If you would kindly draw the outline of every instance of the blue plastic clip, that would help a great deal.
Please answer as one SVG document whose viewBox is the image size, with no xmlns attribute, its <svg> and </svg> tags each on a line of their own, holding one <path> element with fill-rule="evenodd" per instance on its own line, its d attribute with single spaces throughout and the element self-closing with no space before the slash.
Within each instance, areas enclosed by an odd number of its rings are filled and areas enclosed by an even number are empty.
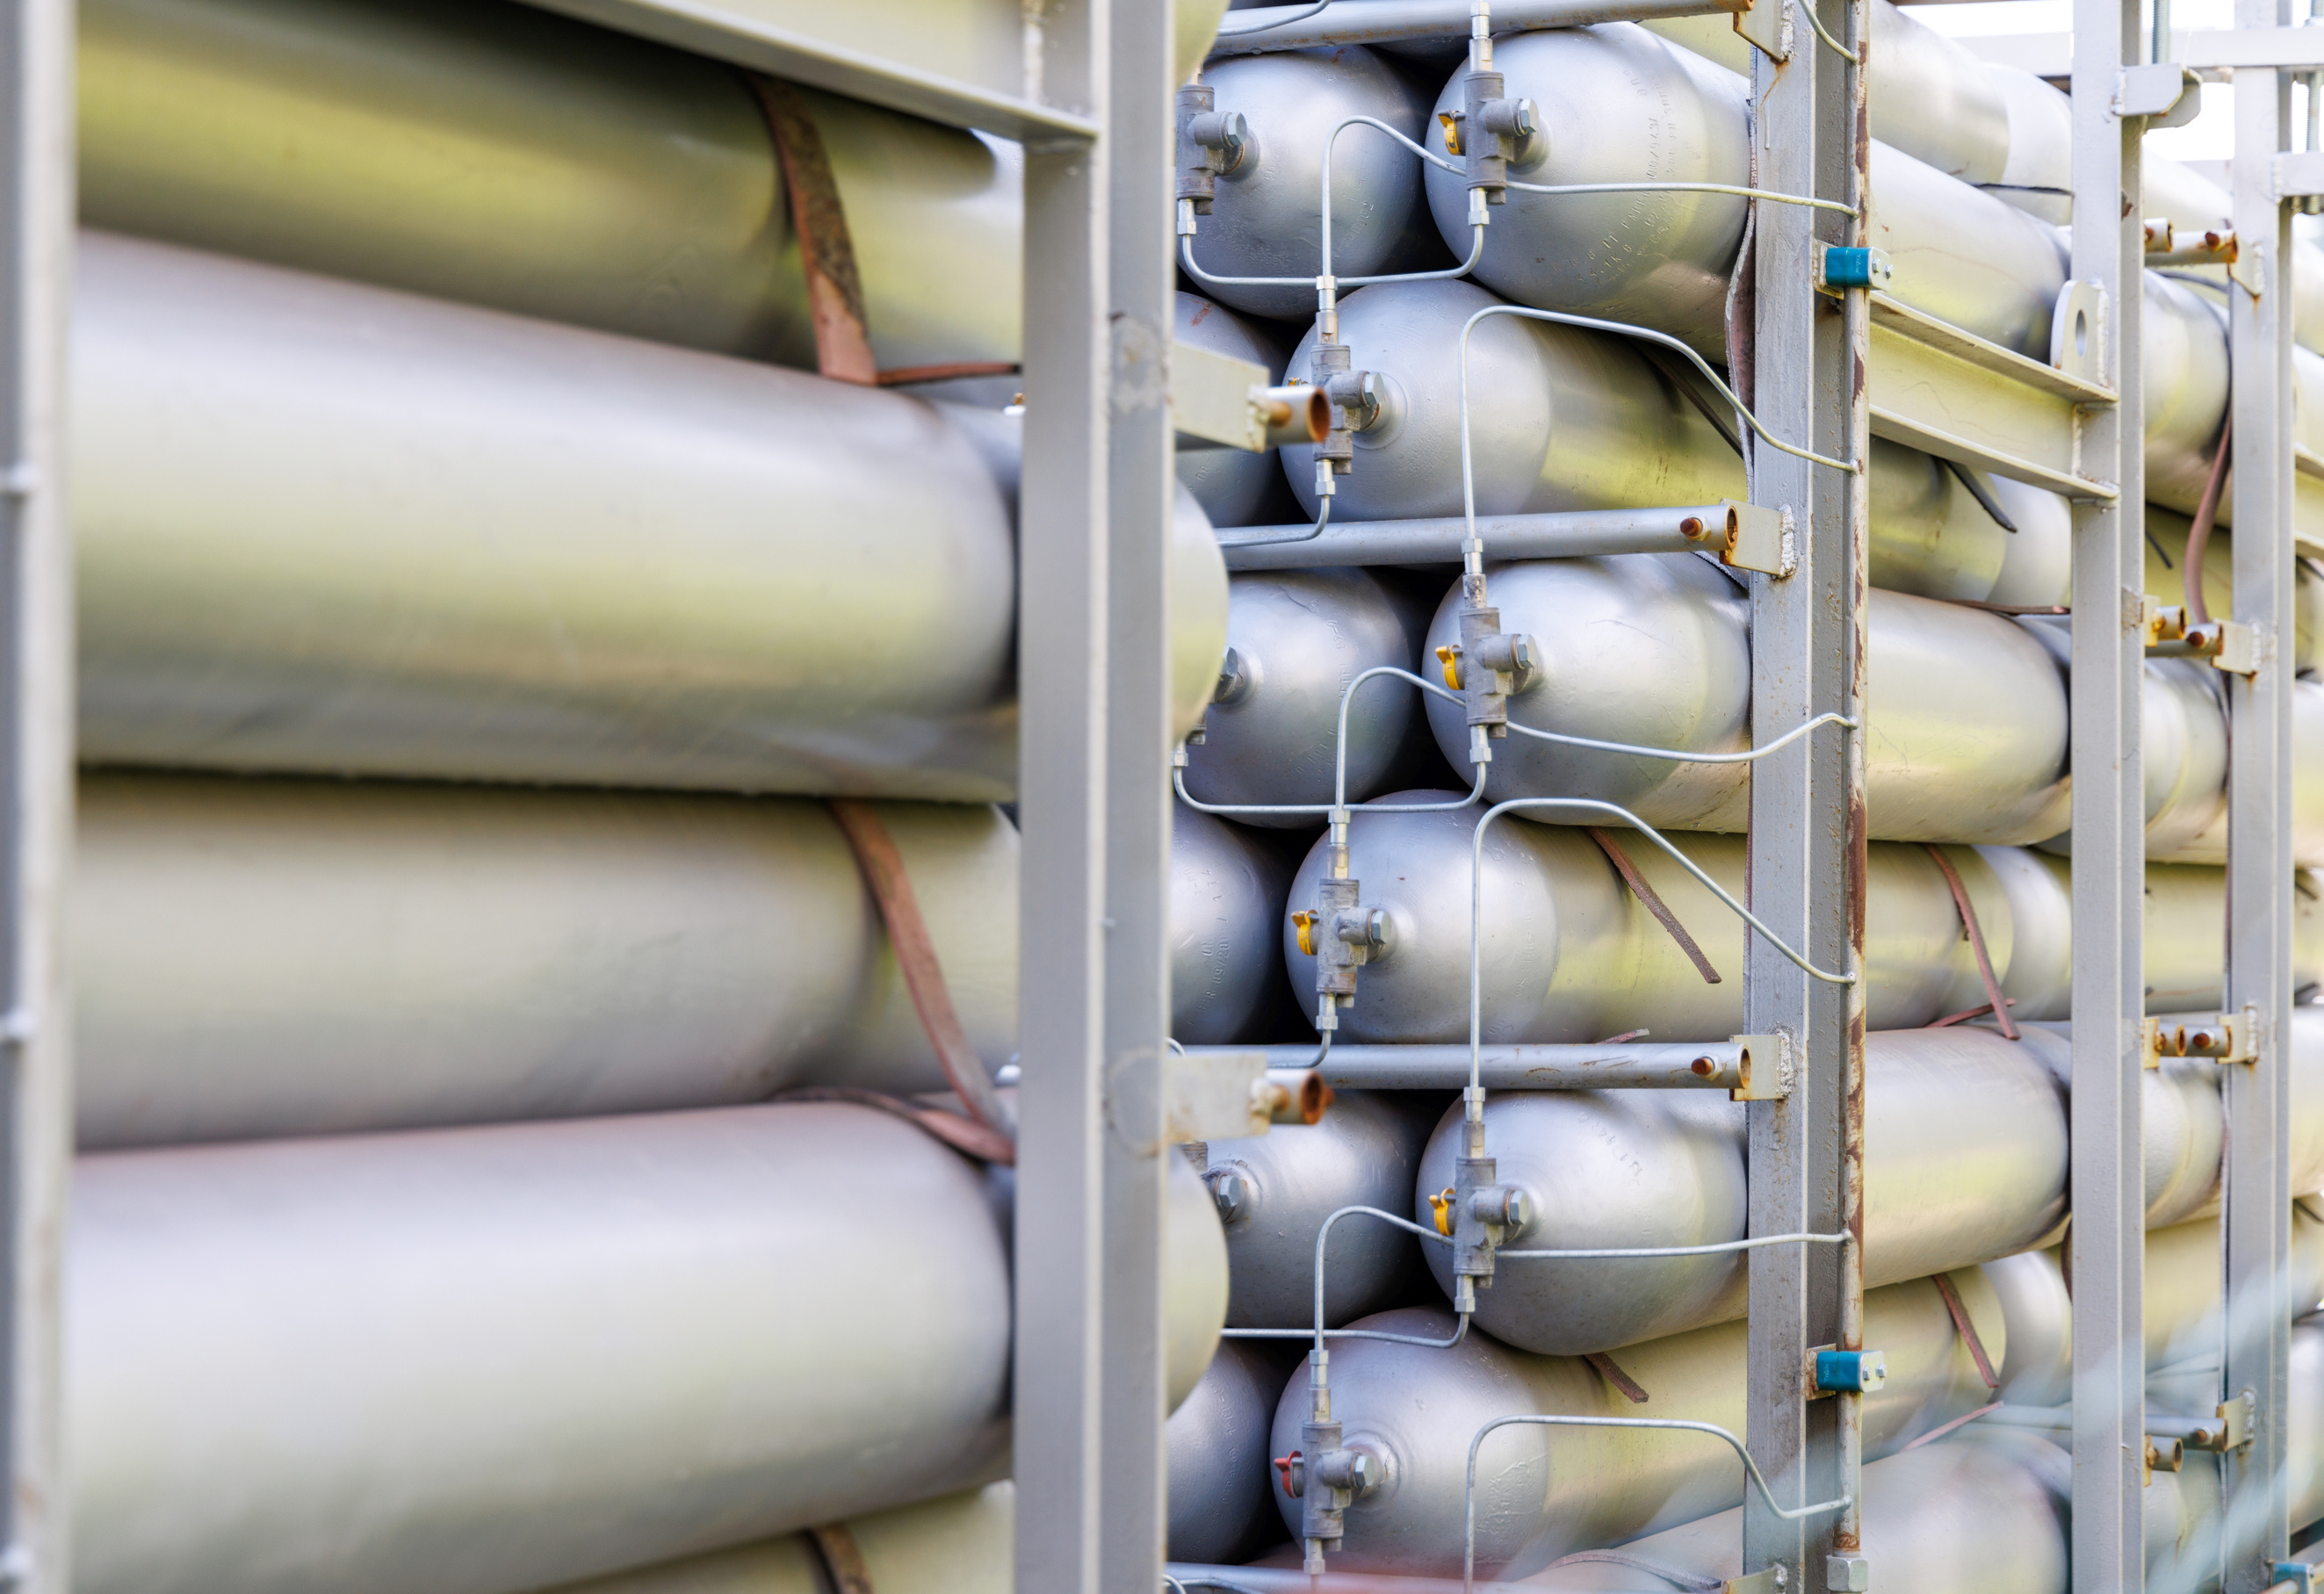
<svg viewBox="0 0 2324 1594">
<path fill-rule="evenodd" d="M 1815 1357 L 1815 1388 L 1827 1393 L 1870 1393 L 1884 1387 L 1886 1376 L 1884 1354 L 1878 1351 L 1860 1351 L 1817 1350 Z"/>
<path fill-rule="evenodd" d="M 1867 247 L 1829 247 L 1823 253 L 1825 286 L 1837 290 L 1863 288 L 1885 291 L 1893 279 L 1893 264 L 1884 251 Z"/>
</svg>

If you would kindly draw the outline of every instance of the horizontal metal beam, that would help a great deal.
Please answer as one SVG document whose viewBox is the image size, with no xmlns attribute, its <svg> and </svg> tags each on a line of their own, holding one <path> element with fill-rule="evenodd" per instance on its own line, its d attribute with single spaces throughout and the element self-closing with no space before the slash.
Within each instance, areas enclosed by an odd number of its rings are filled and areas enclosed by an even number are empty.
<svg viewBox="0 0 2324 1594">
<path fill-rule="evenodd" d="M 1874 295 L 1869 363 L 1871 427 L 1875 435 L 2076 498 L 2110 502 L 2117 493 L 2114 482 L 2085 466 L 2083 436 L 2087 415 L 2116 404 L 2112 391 L 1981 339 L 1880 295 Z"/>
<path fill-rule="evenodd" d="M 1316 14 L 1309 2 L 1232 11 L 1212 51 L 1214 56 L 1279 51 L 1342 44 L 1366 44 L 1395 40 L 1467 38 L 1471 28 L 1471 0 L 1341 0 Z M 1751 9 L 1750 0 L 1723 3 L 1719 0 L 1496 0 L 1490 15 L 1495 33 L 1623 21 L 1641 21 L 1743 12 Z"/>
<path fill-rule="evenodd" d="M 1490 560 L 1533 559 L 1638 552 L 1719 551 L 1726 540 L 1727 505 L 1711 504 L 1673 508 L 1480 516 L 1476 527 Z M 1334 524 L 1314 536 L 1304 524 L 1222 530 L 1221 544 L 1230 570 L 1247 570 L 1459 562 L 1467 523 L 1460 517 Z"/>
<path fill-rule="evenodd" d="M 1489 1090 L 1589 1090 L 1612 1088 L 1741 1088 L 1742 1046 L 1735 1041 L 1702 1043 L 1619 1043 L 1602 1045 L 1488 1045 L 1481 1048 L 1482 1083 Z M 1455 1090 L 1468 1084 L 1471 1054 L 1467 1045 L 1335 1045 L 1319 1064 L 1314 1045 L 1185 1047 L 1189 1056 L 1263 1051 L 1269 1071 L 1315 1072 L 1333 1088 L 1361 1089 Z"/>
<path fill-rule="evenodd" d="M 1086 115 L 1038 103 L 1025 80 L 1025 25 L 1018 0 L 891 0 L 877 6 L 820 4 L 818 0 L 531 0 L 547 9 L 793 81 L 948 124 L 983 130 L 1012 140 L 1094 139 L 1098 124 Z"/>
<path fill-rule="evenodd" d="M 2324 69 L 2324 31 L 2299 26 L 2191 31 L 2184 35 L 2179 64 L 2197 69 L 2248 68 L 2290 69 L 2302 71 Z"/>
</svg>

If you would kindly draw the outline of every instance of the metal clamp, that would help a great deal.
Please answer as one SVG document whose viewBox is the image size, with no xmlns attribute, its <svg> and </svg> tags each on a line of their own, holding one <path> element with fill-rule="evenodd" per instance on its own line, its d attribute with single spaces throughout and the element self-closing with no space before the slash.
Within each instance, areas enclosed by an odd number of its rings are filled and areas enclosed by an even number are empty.
<svg viewBox="0 0 2324 1594">
<path fill-rule="evenodd" d="M 1894 275 L 1893 263 L 1886 252 L 1874 247 L 1819 245 L 1818 252 L 1821 263 L 1820 280 L 1825 288 L 1835 290 L 1864 289 L 1885 291 L 1890 288 Z"/>
<path fill-rule="evenodd" d="M 1739 1048 L 1738 1064 L 1739 1084 L 1729 1092 L 1731 1101 L 1781 1101 L 1791 1095 L 1794 1074 L 1791 1038 L 1788 1033 L 1779 1031 L 1772 1034 L 1738 1036 L 1730 1038 Z"/>
</svg>

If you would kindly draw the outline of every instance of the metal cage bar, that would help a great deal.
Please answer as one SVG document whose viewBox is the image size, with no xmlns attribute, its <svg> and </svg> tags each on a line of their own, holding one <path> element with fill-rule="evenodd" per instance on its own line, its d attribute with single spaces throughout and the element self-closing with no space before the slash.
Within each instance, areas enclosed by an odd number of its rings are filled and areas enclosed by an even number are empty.
<svg viewBox="0 0 2324 1594">
<path fill-rule="evenodd" d="M 1167 1166 L 1158 1087 L 1167 1023 L 1167 909 L 1170 827 L 1167 572 L 1175 476 L 1165 363 L 1172 323 L 1172 5 L 1150 0 L 1056 0 L 1040 28 L 1046 95 L 1102 129 L 1094 144 L 1066 137 L 1027 145 L 1026 429 L 1019 557 L 1022 1090 L 1016 1257 L 1017 1580 L 1021 1594 L 1147 1594 L 1159 1587 L 1164 1547 L 1162 1227 Z"/>
<path fill-rule="evenodd" d="M 69 1017 L 60 946 L 61 897 L 69 862 L 73 741 L 71 574 L 60 441 L 66 320 L 73 233 L 72 7 L 61 0 L 7 0 L 0 26 L 0 356 L 7 364 L 0 392 L 0 613 L 5 613 L 7 647 L 0 654 L 0 1176 L 6 1191 L 7 1221 L 0 1230 L 0 1334 L 5 1355 L 5 1422 L 0 1426 L 10 1487 L 0 1497 L 0 1587 L 62 1594 L 69 1581 L 61 1443 L 60 1297 L 65 1198 L 70 1162 Z"/>
<path fill-rule="evenodd" d="M 2071 1158 L 2070 1262 L 2074 1286 L 2071 1557 L 2076 1594 L 2114 1594 L 2144 1587 L 2143 1522 L 2144 1367 L 2143 1324 L 2144 1207 L 2139 1022 L 2144 1011 L 2143 931 L 2144 816 L 2139 747 L 2143 650 L 2135 612 L 2143 585 L 2144 485 L 2140 360 L 2143 235 L 2141 210 L 2117 198 L 2139 192 L 2141 119 L 2117 117 L 2112 107 L 2123 66 L 2140 60 L 2144 34 L 2138 0 L 2077 0 L 2074 15 L 2072 276 L 2102 290 L 2103 326 L 2064 331 L 2099 339 L 2099 368 L 2119 401 L 2087 414 L 2084 445 L 2090 469 L 2118 484 L 2113 500 L 2081 500 L 2073 506 L 2071 764 L 2074 777 Z"/>
<path fill-rule="evenodd" d="M 2289 1071 L 2292 900 L 2291 742 L 2293 615 L 2292 285 L 2290 212 L 2277 196 L 2275 164 L 2290 125 L 2290 76 L 2269 66 L 2235 71 L 2234 221 L 2246 254 L 2228 283 L 2232 373 L 2234 620 L 2253 631 L 2256 668 L 2227 677 L 2230 737 L 2227 1009 L 2248 1018 L 2255 1062 L 2224 1064 L 2227 1154 L 2222 1169 L 2226 1327 L 2223 1399 L 2253 1399 L 2252 1442 L 2221 1457 L 2222 1586 L 2226 1594 L 2255 1594 L 2276 1582 L 2273 1566 L 2288 1554 L 2290 1286 Z M 2289 0 L 2237 0 L 2236 22 L 2244 30 L 2286 29 L 2294 21 Z"/>
<path fill-rule="evenodd" d="M 1748 393 L 1773 430 L 1831 458 L 1863 460 L 1868 446 L 1867 294 L 1820 292 L 1820 245 L 1862 245 L 1868 151 L 1862 70 L 1821 46 L 1801 18 L 1784 62 L 1754 52 L 1757 183 L 1858 207 L 1856 217 L 1790 206 L 1757 206 L 1751 287 L 1756 297 Z M 1756 940 L 1747 961 L 1747 1027 L 1786 1037 L 1789 1094 L 1749 1107 L 1749 1233 L 1859 1230 L 1863 990 L 1813 981 Z M 1799 565 L 1788 576 L 1753 576 L 1752 723 L 1758 736 L 1771 739 L 1822 713 L 1856 717 L 1864 690 L 1867 479 L 1761 447 L 1751 455 L 1752 501 L 1787 511 L 1795 521 Z M 1748 1274 L 1748 1449 L 1785 1507 L 1859 1495 L 1858 1397 L 1811 1401 L 1805 1369 L 1810 1347 L 1861 1348 L 1860 1247 L 1769 1248 L 1753 1253 Z M 1861 749 L 1855 736 L 1830 733 L 1755 769 L 1748 827 L 1752 907 L 1821 968 L 1856 970 L 1862 962 L 1866 828 Z M 1779 1565 L 1791 1589 L 1821 1588 L 1829 1555 L 1857 1551 L 1857 1510 L 1786 1521 L 1755 1497 L 1744 1507 L 1744 1567 L 1754 1574 Z M 1864 0 L 1821 0 L 1823 26 L 1835 39 L 1861 42 L 1869 36 Z"/>
</svg>

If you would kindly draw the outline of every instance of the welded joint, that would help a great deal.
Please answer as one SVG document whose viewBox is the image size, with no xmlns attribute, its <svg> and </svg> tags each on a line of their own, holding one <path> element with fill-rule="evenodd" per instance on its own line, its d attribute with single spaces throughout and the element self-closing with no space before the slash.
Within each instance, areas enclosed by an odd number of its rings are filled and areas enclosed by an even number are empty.
<svg viewBox="0 0 2324 1594">
<path fill-rule="evenodd" d="M 1774 507 L 1722 500 L 1727 514 L 1727 547 L 1720 552 L 1722 563 L 1730 567 L 1761 572 L 1779 579 L 1790 577 L 1798 568 L 1796 522 L 1790 506 Z"/>
<path fill-rule="evenodd" d="M 1833 1554 L 1827 1557 L 1825 1586 L 1830 1594 L 1867 1594 L 1870 1588 L 1870 1571 L 1868 1558 L 1860 1554 Z"/>
<path fill-rule="evenodd" d="M 2119 71 L 2110 110 L 2118 118 L 2144 117 L 2150 130 L 2184 125 L 2194 119 L 2200 109 L 2200 79 L 2193 71 L 2173 61 L 2125 67 Z"/>
<path fill-rule="evenodd" d="M 1793 51 L 1794 23 L 1792 0 L 1751 0 L 1733 15 L 1732 30 L 1777 65 L 1787 62 Z"/>
<path fill-rule="evenodd" d="M 2254 239 L 2248 251 L 2238 248 L 2236 259 L 2227 265 L 2229 278 L 2255 299 L 2264 297 L 2267 275 L 2266 265 L 2268 244 L 2265 239 Z"/>
<path fill-rule="evenodd" d="M 1766 1034 L 1737 1036 L 1729 1038 L 1738 1048 L 1738 1070 L 1739 1083 L 1729 1092 L 1731 1101 L 1781 1101 L 1792 1094 L 1795 1074 L 1792 1036 L 1786 1030 Z"/>
</svg>

